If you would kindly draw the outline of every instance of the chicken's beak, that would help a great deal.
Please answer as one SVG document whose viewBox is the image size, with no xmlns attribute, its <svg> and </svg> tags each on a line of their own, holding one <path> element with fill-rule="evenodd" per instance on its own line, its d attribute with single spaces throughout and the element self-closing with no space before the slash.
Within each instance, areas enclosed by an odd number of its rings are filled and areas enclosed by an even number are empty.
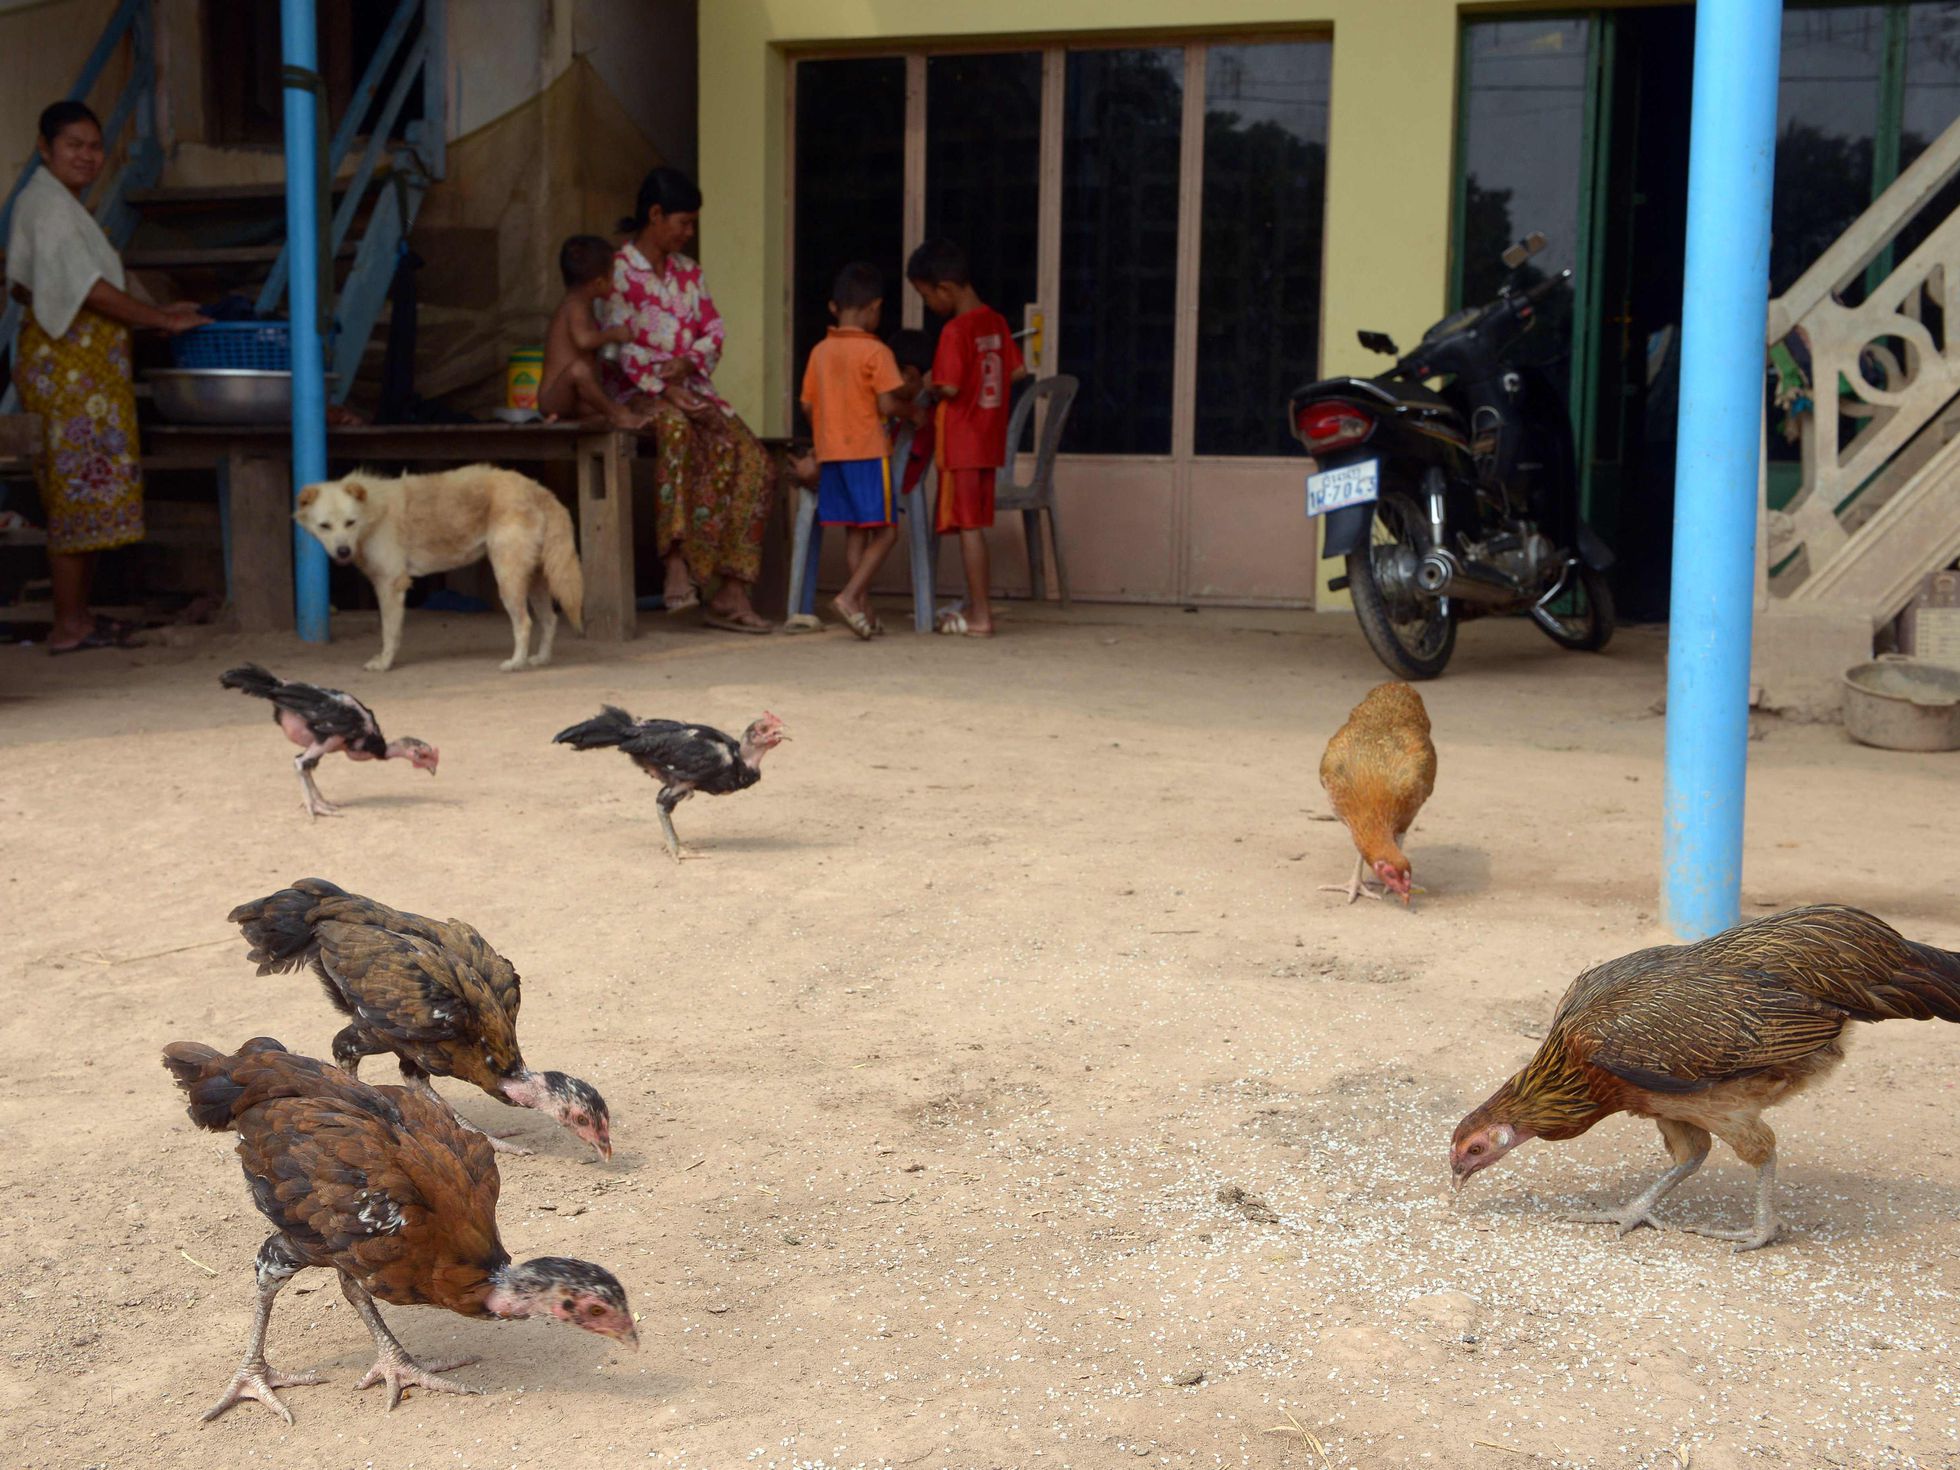
<svg viewBox="0 0 1960 1470">
<path fill-rule="evenodd" d="M 629 1346 L 635 1351 L 639 1350 L 640 1344 L 636 1326 L 629 1322 L 624 1333 L 618 1335 L 616 1340 Z"/>
</svg>

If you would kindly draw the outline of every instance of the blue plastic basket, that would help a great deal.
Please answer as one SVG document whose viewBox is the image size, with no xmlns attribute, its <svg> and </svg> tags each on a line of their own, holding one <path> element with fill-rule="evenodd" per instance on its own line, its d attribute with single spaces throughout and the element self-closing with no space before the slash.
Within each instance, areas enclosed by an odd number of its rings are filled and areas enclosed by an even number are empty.
<svg viewBox="0 0 1960 1470">
<path fill-rule="evenodd" d="M 230 369 L 288 373 L 291 369 L 289 325 L 286 321 L 250 321 L 246 322 L 219 322 L 197 327 L 171 338 L 172 365 L 180 369 Z"/>
</svg>

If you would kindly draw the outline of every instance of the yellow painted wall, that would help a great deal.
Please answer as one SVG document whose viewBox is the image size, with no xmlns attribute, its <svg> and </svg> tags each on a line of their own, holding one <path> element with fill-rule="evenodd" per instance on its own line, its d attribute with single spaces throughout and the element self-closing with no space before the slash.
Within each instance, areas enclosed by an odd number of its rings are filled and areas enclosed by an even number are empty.
<svg viewBox="0 0 1960 1470">
<path fill-rule="evenodd" d="M 1005 44 L 1039 44 L 1073 36 L 1157 38 L 1332 27 L 1334 39 L 1326 216 L 1323 361 L 1327 373 L 1377 370 L 1381 364 L 1354 343 L 1357 329 L 1378 328 L 1410 340 L 1443 313 L 1447 293 L 1458 12 L 1455 0 L 1216 0 L 1198 8 L 1186 0 L 956 0 L 709 0 L 699 12 L 700 134 L 704 264 L 731 333 L 716 384 L 761 431 L 784 432 L 787 251 L 785 80 L 789 56 L 801 48 L 998 38 Z"/>
</svg>

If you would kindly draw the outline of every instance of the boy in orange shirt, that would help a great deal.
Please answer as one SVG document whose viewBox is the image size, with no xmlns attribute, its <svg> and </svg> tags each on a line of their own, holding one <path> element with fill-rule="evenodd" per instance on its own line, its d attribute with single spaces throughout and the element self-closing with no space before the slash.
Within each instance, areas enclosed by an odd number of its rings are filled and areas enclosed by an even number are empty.
<svg viewBox="0 0 1960 1470">
<path fill-rule="evenodd" d="M 802 385 L 801 404 L 813 428 L 815 458 L 819 461 L 818 517 L 821 524 L 845 526 L 848 581 L 831 606 L 856 636 L 867 640 L 875 634 L 869 606 L 869 586 L 897 539 L 885 420 L 905 408 L 899 392 L 905 382 L 891 351 L 875 334 L 882 315 L 882 274 L 872 264 L 854 262 L 842 268 L 834 284 L 830 309 L 837 322 L 811 353 Z"/>
<path fill-rule="evenodd" d="M 983 302 L 972 287 L 966 252 L 952 240 L 935 239 L 918 246 L 907 263 L 907 277 L 930 311 L 950 318 L 941 332 L 933 362 L 931 390 L 939 401 L 935 458 L 940 472 L 936 530 L 959 533 L 967 588 L 965 613 L 941 618 L 939 631 L 986 638 L 994 632 L 989 590 L 990 565 L 985 533 L 994 524 L 995 476 L 1005 457 L 1007 424 L 1011 411 L 1011 384 L 1027 373 L 1006 319 Z"/>
</svg>

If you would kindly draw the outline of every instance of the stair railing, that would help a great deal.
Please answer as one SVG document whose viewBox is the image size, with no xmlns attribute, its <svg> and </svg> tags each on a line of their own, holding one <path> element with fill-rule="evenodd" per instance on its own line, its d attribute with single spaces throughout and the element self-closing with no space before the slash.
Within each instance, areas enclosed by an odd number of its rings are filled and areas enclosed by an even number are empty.
<svg viewBox="0 0 1960 1470">
<path fill-rule="evenodd" d="M 132 191 L 153 186 L 162 174 L 162 150 L 156 134 L 156 74 L 153 0 L 122 0 L 108 21 L 64 99 L 85 101 L 118 49 L 128 40 L 131 72 L 103 125 L 105 153 L 111 161 L 84 202 L 118 250 L 127 243 L 138 218 L 126 200 Z M 12 365 L 23 308 L 9 296 L 0 312 L 0 360 Z M 38 152 L 19 173 L 0 208 L 0 248 L 4 248 L 14 205 L 40 163 Z M 11 382 L 0 400 L 0 413 L 13 410 L 19 397 Z"/>
<path fill-rule="evenodd" d="M 1890 529 L 1892 544 L 1903 549 L 1911 540 L 1897 536 L 1907 507 L 1882 498 L 1904 499 L 1911 476 L 1882 474 L 1960 393 L 1960 211 L 1950 214 L 1854 306 L 1840 299 L 1927 209 L 1960 171 L 1960 121 L 1927 148 L 1769 309 L 1767 339 L 1772 347 L 1800 330 L 1810 353 L 1810 411 L 1800 418 L 1802 487 L 1781 513 L 1767 512 L 1771 592 L 1779 597 L 1870 602 L 1875 621 L 1889 618 L 1925 568 L 1888 573 L 1855 564 Z M 1916 561 L 1941 550 L 1926 545 Z"/>
<path fill-rule="evenodd" d="M 402 247 L 424 194 L 445 169 L 445 96 L 443 66 L 442 4 L 400 0 L 329 142 L 325 172 L 329 180 L 337 179 L 397 55 L 402 61 L 381 108 L 373 118 L 355 168 L 343 185 L 340 204 L 332 211 L 323 270 L 334 260 L 371 193 L 374 201 L 348 276 L 335 301 L 331 371 L 338 376 L 333 395 L 339 402 L 351 391 L 363 354 L 388 293 Z M 290 246 L 282 249 L 256 302 L 261 315 L 275 314 L 286 295 L 290 266 Z M 422 118 L 407 125 L 400 145 L 390 144 L 406 102 L 420 88 Z M 402 56 L 402 46 L 419 15 L 420 33 Z"/>
</svg>

